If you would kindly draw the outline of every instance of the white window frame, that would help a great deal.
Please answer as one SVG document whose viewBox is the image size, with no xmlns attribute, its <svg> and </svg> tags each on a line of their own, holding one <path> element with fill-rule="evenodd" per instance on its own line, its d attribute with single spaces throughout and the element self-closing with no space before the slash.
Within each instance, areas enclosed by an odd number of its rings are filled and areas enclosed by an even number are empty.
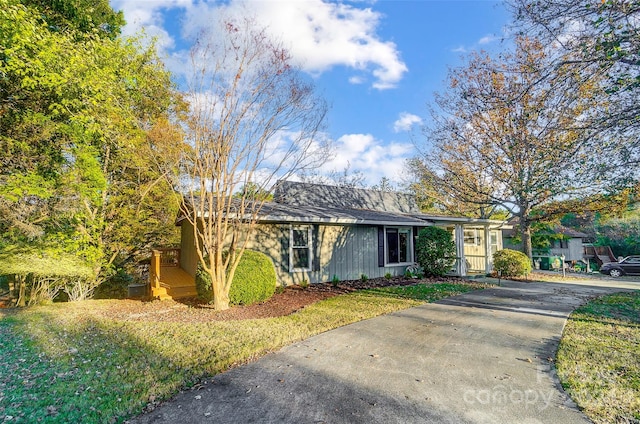
<svg viewBox="0 0 640 424">
<path fill-rule="evenodd" d="M 481 242 L 480 244 L 481 237 L 479 236 L 479 232 L 477 228 L 466 228 L 468 229 L 463 229 L 463 239 L 464 245 L 471 246 L 480 246 Z M 474 241 L 472 242 L 468 242 L 467 239 L 467 232 L 473 232 L 473 237 Z"/>
<path fill-rule="evenodd" d="M 385 266 L 405 266 L 414 264 L 413 233 L 413 228 L 405 226 L 385 226 L 384 230 Z M 398 231 L 398 235 L 401 232 L 408 232 L 408 240 L 407 251 L 408 261 L 404 262 L 389 262 L 389 251 L 387 230 L 394 229 Z M 399 257 L 399 251 L 398 254 Z"/>
<path fill-rule="evenodd" d="M 489 244 L 490 248 L 490 255 L 492 256 L 496 251 L 500 250 L 499 247 L 499 240 L 500 242 L 498 231 L 496 230 L 490 230 L 489 233 L 490 240 Z M 495 244 L 494 241 L 494 237 L 495 239 Z"/>
<path fill-rule="evenodd" d="M 290 272 L 302 272 L 311 271 L 313 262 L 313 248 L 312 250 L 313 243 L 312 239 L 313 231 L 313 227 L 310 225 L 290 225 L 289 252 L 289 268 Z M 294 267 L 294 249 L 304 249 L 308 249 L 308 262 L 307 267 L 297 268 Z M 306 246 L 294 246 L 294 230 L 302 230 L 305 229 L 308 231 L 307 238 L 307 242 L 308 242 Z"/>
</svg>

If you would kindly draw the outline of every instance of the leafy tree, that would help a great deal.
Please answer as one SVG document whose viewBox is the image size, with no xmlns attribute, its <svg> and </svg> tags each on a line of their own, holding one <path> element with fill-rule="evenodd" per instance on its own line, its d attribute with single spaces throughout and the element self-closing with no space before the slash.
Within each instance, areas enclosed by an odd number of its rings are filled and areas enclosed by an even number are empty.
<svg viewBox="0 0 640 424">
<path fill-rule="evenodd" d="M 637 164 L 639 144 L 637 134 L 640 127 L 640 107 L 637 100 L 640 89 L 640 30 L 638 23 L 640 16 L 640 3 L 636 1 L 549 0 L 545 1 L 527 0 L 509 0 L 522 33 L 534 34 L 556 48 L 565 58 L 556 65 L 580 74 L 587 84 L 594 78 L 604 77 L 597 82 L 604 87 L 609 98 L 608 107 L 599 109 L 598 120 L 593 123 L 609 133 L 611 138 L 621 137 L 625 144 L 626 155 L 620 157 L 620 165 Z"/>
<path fill-rule="evenodd" d="M 479 163 L 471 167 L 465 163 L 451 163 L 451 168 L 455 167 L 467 179 L 470 197 L 456 192 L 452 192 L 452 188 L 445 184 L 435 167 L 426 158 L 414 158 L 407 161 L 408 172 L 413 176 L 414 182 L 409 184 L 409 189 L 414 193 L 423 213 L 441 213 L 485 219 L 500 219 L 496 216 L 502 217 L 504 209 L 485 194 L 492 189 L 486 181 L 487 175 L 476 174 L 471 170 L 483 168 Z"/>
<path fill-rule="evenodd" d="M 252 182 L 248 182 L 247 184 L 241 187 L 240 191 L 232 197 L 240 199 L 243 197 L 247 197 L 266 201 L 273 201 L 273 194 L 263 188 Z"/>
<path fill-rule="evenodd" d="M 99 36 L 114 39 L 119 35 L 125 23 L 122 11 L 116 12 L 111 8 L 108 0 L 23 0 L 22 3 L 36 9 L 41 13 L 48 25 L 49 30 L 60 32 L 76 31 L 82 33 L 93 33 Z"/>
<path fill-rule="evenodd" d="M 220 23 L 220 30 L 197 43 L 192 53 L 194 75 L 191 84 L 191 110 L 187 130 L 187 139 L 193 148 L 185 154 L 182 171 L 188 182 L 185 188 L 183 215 L 194 227 L 197 253 L 201 267 L 211 278 L 214 306 L 218 311 L 229 307 L 229 291 L 237 267 L 257 222 L 257 217 L 266 198 L 260 194 L 268 190 L 277 178 L 285 179 L 292 173 L 321 164 L 328 155 L 322 141 L 314 138 L 323 123 L 326 112 L 326 103 L 316 96 L 312 85 L 303 79 L 291 62 L 288 52 L 268 38 L 265 32 L 250 19 L 238 21 L 227 20 Z M 251 182 L 253 189 L 238 191 L 240 187 L 248 187 Z"/>
<path fill-rule="evenodd" d="M 170 224 L 178 208 L 171 190 L 155 162 L 162 162 L 167 170 L 176 161 L 175 148 L 166 148 L 178 140 L 177 131 L 167 131 L 174 108 L 179 103 L 168 75 L 153 53 L 153 48 L 144 49 L 134 40 L 123 40 L 82 27 L 79 7 L 74 9 L 76 14 L 67 16 L 69 25 L 52 25 L 50 20 L 63 19 L 51 10 L 60 11 L 72 2 L 54 2 L 40 10 L 14 0 L 0 0 L 0 109 L 0 213 L 0 246 L 15 244 L 76 254 L 93 265 L 95 283 L 106 277 L 115 263 L 130 258 L 153 242 L 176 233 Z M 88 16 L 86 20 L 96 23 L 95 17 Z"/>
<path fill-rule="evenodd" d="M 442 276 L 449 272 L 455 260 L 456 253 L 456 249 L 451 232 L 439 227 L 431 226 L 433 227 L 427 227 L 419 231 L 416 243 L 416 259 L 418 263 L 423 269 L 426 276 Z"/>
<path fill-rule="evenodd" d="M 610 246 L 616 256 L 625 256 L 636 254 L 640 254 L 640 219 L 637 218 L 633 219 L 616 219 L 607 221 L 596 226 L 596 240 L 595 244 L 601 246 Z"/>
<path fill-rule="evenodd" d="M 428 142 L 420 162 L 421 172 L 445 199 L 455 204 L 476 205 L 480 217 L 496 205 L 518 218 L 526 255 L 531 256 L 531 224 L 548 220 L 551 214 L 565 213 L 557 199 L 585 200 L 592 194 L 609 190 L 618 175 L 611 174 L 605 163 L 613 152 L 616 144 L 601 138 L 599 131 L 588 125 L 590 115 L 600 107 L 598 86 L 584 84 L 577 75 L 562 68 L 549 72 L 549 63 L 554 61 L 539 42 L 526 38 L 517 38 L 515 51 L 495 60 L 484 54 L 473 53 L 466 65 L 450 72 L 448 90 L 436 96 L 437 109 L 433 111 L 433 124 L 424 130 Z M 545 210 L 550 205 L 556 206 L 553 210 Z"/>
</svg>

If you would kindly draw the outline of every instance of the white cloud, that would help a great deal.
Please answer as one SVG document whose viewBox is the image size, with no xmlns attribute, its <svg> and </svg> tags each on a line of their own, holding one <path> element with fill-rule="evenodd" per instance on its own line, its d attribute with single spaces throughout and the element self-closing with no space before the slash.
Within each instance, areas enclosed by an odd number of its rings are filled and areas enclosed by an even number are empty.
<svg viewBox="0 0 640 424">
<path fill-rule="evenodd" d="M 403 131 L 409 131 L 414 125 L 423 123 L 422 118 L 416 115 L 406 112 L 401 112 L 399 117 L 394 123 L 393 130 L 397 133 Z"/>
<path fill-rule="evenodd" d="M 360 172 L 365 178 L 365 183 L 369 186 L 379 183 L 380 179 L 385 176 L 395 183 L 401 183 L 406 161 L 413 153 L 414 145 L 407 143 L 398 143 L 394 142 L 385 144 L 381 141 L 376 139 L 370 134 L 346 134 L 334 142 L 335 155 L 333 159 L 324 164 L 320 170 L 323 174 L 329 174 L 333 171 L 341 172 L 348 167 L 350 172 Z"/>
<path fill-rule="evenodd" d="M 483 37 L 478 40 L 477 44 L 481 45 L 485 45 L 493 42 L 499 39 L 494 35 L 492 35 L 490 34 Z"/>
<path fill-rule="evenodd" d="M 485 46 L 500 40 L 500 37 L 493 34 L 488 34 L 478 39 L 475 43 L 474 42 L 471 46 L 459 45 L 456 47 L 451 49 L 450 51 L 456 53 L 466 53 L 473 50 L 479 46 Z"/>
<path fill-rule="evenodd" d="M 367 72 L 374 76 L 373 87 L 381 90 L 395 87 L 407 70 L 395 43 L 381 39 L 376 32 L 382 15 L 369 7 L 361 8 L 339 2 L 320 0 L 284 0 L 280 1 L 232 0 L 226 4 L 201 2 L 194 0 L 112 0 L 113 7 L 124 11 L 128 23 L 124 33 L 128 35 L 145 26 L 147 34 L 159 37 L 160 47 L 168 50 L 174 47 L 176 40 L 166 31 L 163 12 L 168 10 L 185 12 L 181 24 L 183 37 L 194 38 L 218 20 L 221 12 L 233 14 L 238 13 L 255 15 L 258 23 L 268 28 L 269 32 L 288 46 L 294 58 L 306 72 L 318 75 L 336 66 L 344 66 L 360 73 Z M 360 76 L 352 76 L 349 82 L 360 83 L 364 79 Z"/>
</svg>

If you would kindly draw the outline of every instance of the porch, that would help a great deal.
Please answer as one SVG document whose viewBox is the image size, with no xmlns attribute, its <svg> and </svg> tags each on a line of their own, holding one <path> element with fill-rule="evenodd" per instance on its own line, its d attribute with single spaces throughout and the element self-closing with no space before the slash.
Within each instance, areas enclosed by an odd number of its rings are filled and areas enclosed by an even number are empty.
<svg viewBox="0 0 640 424">
<path fill-rule="evenodd" d="M 195 278 L 180 267 L 180 259 L 181 249 L 162 248 L 164 249 L 153 249 L 150 267 L 149 278 L 151 297 L 163 300 L 175 299 L 198 296 L 195 284 Z"/>
<path fill-rule="evenodd" d="M 487 275 L 491 273 L 493 269 L 493 254 L 497 251 L 502 249 L 502 244 L 501 229 L 504 228 L 504 223 L 495 221 L 483 223 L 477 222 L 471 224 L 467 224 L 458 222 L 447 222 L 446 228 L 452 232 L 456 248 L 456 259 L 451 274 L 462 277 L 469 277 Z"/>
</svg>

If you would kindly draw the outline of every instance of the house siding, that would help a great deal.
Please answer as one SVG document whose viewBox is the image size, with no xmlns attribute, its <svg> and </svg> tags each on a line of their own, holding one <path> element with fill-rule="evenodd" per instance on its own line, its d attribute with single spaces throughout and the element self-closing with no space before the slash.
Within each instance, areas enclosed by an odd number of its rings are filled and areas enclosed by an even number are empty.
<svg viewBox="0 0 640 424">
<path fill-rule="evenodd" d="M 198 259 L 195 242 L 193 227 L 189 222 L 186 221 L 181 224 L 181 242 L 180 263 L 180 267 L 191 276 L 195 278 L 197 267 Z"/>
<path fill-rule="evenodd" d="M 564 248 L 554 247 L 550 249 L 550 254 L 553 255 L 560 256 L 564 255 L 566 261 L 575 261 L 583 259 L 583 243 L 581 238 L 572 238 L 568 240 L 568 247 Z"/>
<path fill-rule="evenodd" d="M 350 226 L 316 225 L 314 229 L 318 234 L 312 238 L 320 245 L 311 247 L 316 255 L 319 251 L 320 258 L 313 258 L 319 265 L 316 270 L 302 271 L 289 271 L 289 261 L 288 242 L 282 243 L 283 239 L 288 240 L 289 224 L 259 225 L 247 248 L 264 253 L 273 260 L 279 285 L 300 284 L 303 280 L 312 283 L 330 282 L 335 276 L 341 281 L 345 280 L 360 279 L 363 274 L 370 278 L 382 277 L 387 273 L 394 275 L 404 274 L 405 266 L 385 267 L 379 267 L 377 261 L 378 244 L 377 227 L 373 226 Z M 282 248 L 283 244 L 287 245 L 286 249 Z"/>
<path fill-rule="evenodd" d="M 403 275 L 406 266 L 378 266 L 378 231 L 376 226 L 355 225 L 351 226 L 325 225 L 314 225 L 314 242 L 320 244 L 311 246 L 315 257 L 319 253 L 320 258 L 314 257 L 313 261 L 316 265 L 307 271 L 289 271 L 289 244 L 290 224 L 263 224 L 257 226 L 248 243 L 247 248 L 264 253 L 273 261 L 279 285 L 288 285 L 299 284 L 303 281 L 314 283 L 329 282 L 336 276 L 340 280 L 360 279 L 363 274 L 370 278 L 384 277 L 387 273 L 394 275 Z M 182 222 L 181 266 L 188 273 L 194 276 L 197 265 L 197 257 L 191 223 Z"/>
</svg>

